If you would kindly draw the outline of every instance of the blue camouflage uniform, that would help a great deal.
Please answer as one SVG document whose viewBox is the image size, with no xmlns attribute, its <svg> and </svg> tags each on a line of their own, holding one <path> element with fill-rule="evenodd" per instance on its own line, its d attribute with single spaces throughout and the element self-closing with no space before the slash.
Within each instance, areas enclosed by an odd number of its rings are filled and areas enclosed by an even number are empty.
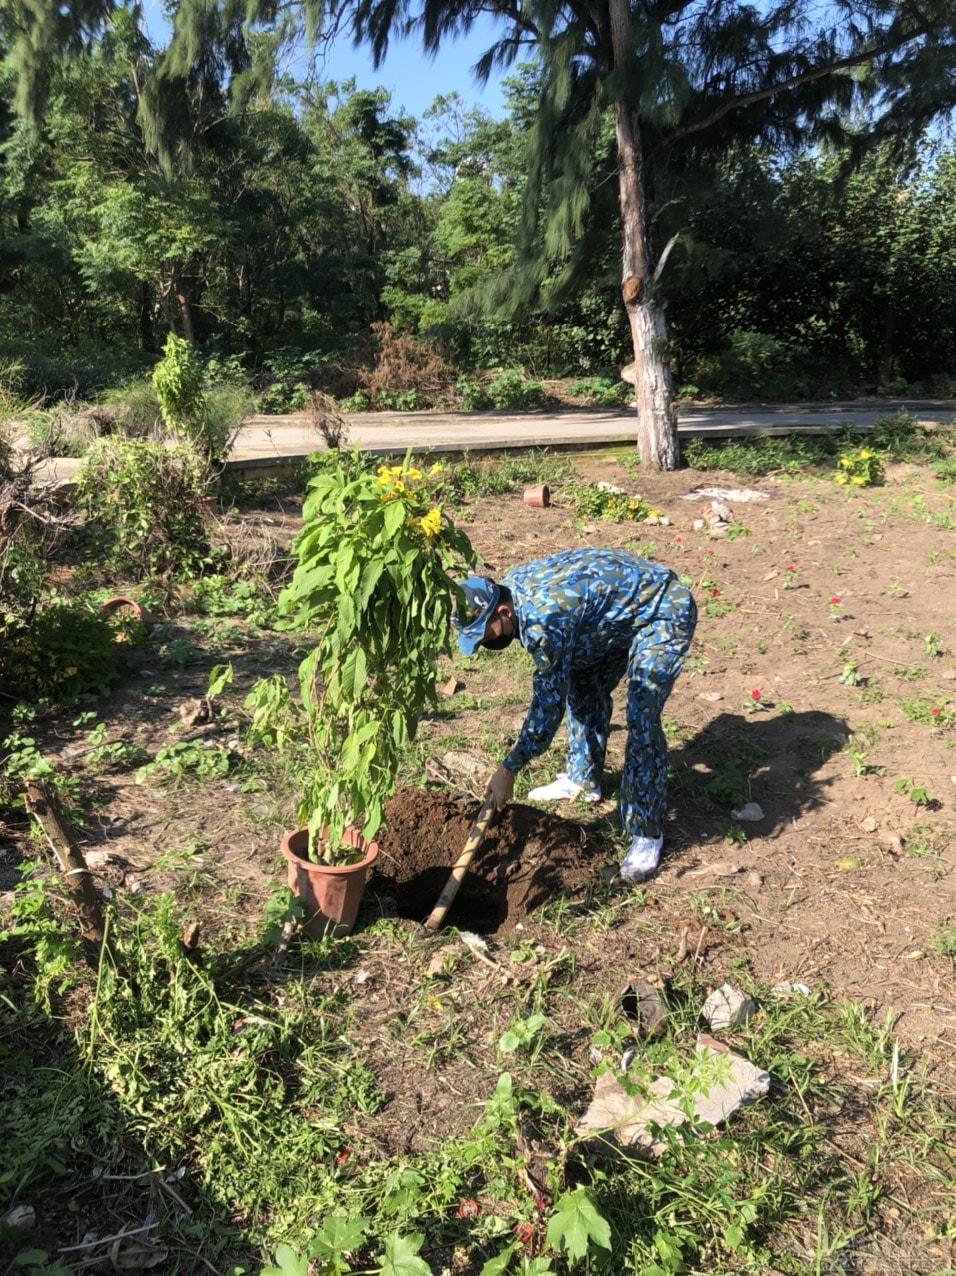
<svg viewBox="0 0 956 1276">
<path fill-rule="evenodd" d="M 547 749 L 565 715 L 568 740 L 567 776 L 587 793 L 599 790 L 604 765 L 612 707 L 611 692 L 627 673 L 627 740 L 620 792 L 622 824 L 630 836 L 661 837 L 666 807 L 666 743 L 661 721 L 663 707 L 678 675 L 694 633 L 698 613 L 692 595 L 670 569 L 623 552 L 601 549 L 566 551 L 513 569 L 500 582 L 510 590 L 519 628 L 518 639 L 534 660 L 533 696 L 523 727 L 503 766 L 515 772 Z"/>
</svg>

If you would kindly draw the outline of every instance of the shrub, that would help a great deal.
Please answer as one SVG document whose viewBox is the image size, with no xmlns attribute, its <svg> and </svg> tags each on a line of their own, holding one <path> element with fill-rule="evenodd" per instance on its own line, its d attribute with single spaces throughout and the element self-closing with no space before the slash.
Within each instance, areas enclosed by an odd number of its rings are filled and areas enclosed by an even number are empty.
<svg viewBox="0 0 956 1276">
<path fill-rule="evenodd" d="M 631 497 L 626 493 L 594 484 L 575 483 L 569 487 L 568 494 L 573 508 L 578 517 L 617 522 L 631 521 L 641 522 L 649 518 L 659 517 L 660 513 L 641 497 Z"/>
<path fill-rule="evenodd" d="M 782 342 L 767 334 L 738 328 L 728 335 L 726 348 L 718 355 L 702 357 L 691 363 L 685 371 L 685 379 L 694 382 L 705 391 L 714 390 L 729 397 L 778 399 L 794 397 L 804 397 L 812 391 L 814 381 L 811 352 L 795 344 Z"/>
<path fill-rule="evenodd" d="M 360 387 L 371 407 L 393 407 L 399 410 L 416 410 L 449 398 L 453 385 L 453 373 L 440 353 L 429 344 L 413 341 L 407 334 L 394 332 L 390 324 L 383 322 L 370 326 L 375 345 L 373 366 L 359 374 Z M 345 410 L 360 410 L 353 406 Z"/>
<path fill-rule="evenodd" d="M 128 439 L 147 439 L 158 438 L 162 433 L 162 416 L 158 399 L 151 381 L 140 378 L 128 381 L 104 394 L 101 400 L 102 405 L 113 417 L 116 433 Z"/>
<path fill-rule="evenodd" d="M 624 406 L 634 402 L 634 388 L 621 379 L 613 380 L 603 377 L 595 376 L 580 379 L 573 382 L 567 387 L 567 393 L 574 398 L 583 398 L 598 406 L 611 407 Z"/>
<path fill-rule="evenodd" d="M 404 749 L 415 737 L 421 715 L 434 701 L 438 657 L 449 649 L 451 616 L 459 598 L 452 574 L 475 561 L 468 539 L 431 500 L 423 474 L 409 462 L 386 467 L 357 452 L 344 456 L 329 454 L 320 462 L 303 509 L 303 527 L 295 543 L 297 566 L 279 604 L 289 629 L 312 632 L 314 645 L 299 666 L 299 686 L 312 745 L 300 777 L 300 819 L 308 824 L 313 857 L 341 863 L 354 859 L 354 849 L 343 845 L 343 833 L 349 825 L 361 825 L 364 838 L 372 839 L 382 823 L 384 802 L 392 793 Z M 275 677 L 258 682 L 245 703 L 254 713 L 253 731 L 274 733 L 278 744 L 290 709 L 284 681 Z"/>
<path fill-rule="evenodd" d="M 209 537 L 206 514 L 211 481 L 207 460 L 186 443 L 171 447 L 143 440 L 123 441 L 99 440 L 91 449 L 76 476 L 77 495 L 87 517 L 88 530 L 99 540 L 101 553 L 116 569 L 139 576 L 158 575 L 177 576 L 201 573 L 215 561 Z"/>
<path fill-rule="evenodd" d="M 171 432 L 195 443 L 205 411 L 205 373 L 200 359 L 187 341 L 170 332 L 165 345 L 163 358 L 154 369 L 151 378 L 164 423 Z"/>
<path fill-rule="evenodd" d="M 496 376 L 488 385 L 487 392 L 490 403 L 493 408 L 499 410 L 541 408 L 547 400 L 547 391 L 541 383 L 526 379 L 523 372 L 518 369 L 508 369 Z"/>
<path fill-rule="evenodd" d="M 118 631 L 98 606 L 84 601 L 53 598 L 27 621 L 22 621 L 5 634 L 5 671 L 9 686 L 20 697 L 36 700 L 64 701 L 86 694 L 105 694 L 118 676 L 124 662 L 124 654 L 146 638 L 142 625 Z"/>
<path fill-rule="evenodd" d="M 264 413 L 277 414 L 300 411 L 307 405 L 315 382 L 317 356 L 294 347 L 284 347 L 273 351 L 264 359 L 256 377 L 258 410 Z"/>
</svg>

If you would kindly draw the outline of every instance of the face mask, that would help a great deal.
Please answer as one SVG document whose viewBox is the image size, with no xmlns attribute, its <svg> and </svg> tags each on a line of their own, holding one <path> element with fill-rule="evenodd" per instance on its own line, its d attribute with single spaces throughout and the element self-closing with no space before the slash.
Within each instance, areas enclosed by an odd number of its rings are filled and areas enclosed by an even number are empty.
<svg viewBox="0 0 956 1276">
<path fill-rule="evenodd" d="M 493 639 L 485 639 L 481 644 L 485 649 L 497 651 L 504 649 L 511 644 L 515 637 L 514 633 L 506 635 L 502 635 Z"/>
</svg>

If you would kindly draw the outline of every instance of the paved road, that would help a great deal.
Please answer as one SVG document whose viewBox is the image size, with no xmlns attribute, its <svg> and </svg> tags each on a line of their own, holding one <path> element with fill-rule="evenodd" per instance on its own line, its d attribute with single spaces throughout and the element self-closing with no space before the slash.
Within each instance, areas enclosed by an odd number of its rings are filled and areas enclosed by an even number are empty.
<svg viewBox="0 0 956 1276">
<path fill-rule="evenodd" d="M 573 409 L 550 413 L 367 413 L 346 415 L 349 445 L 386 455 L 428 451 L 452 453 L 528 448 L 588 448 L 634 444 L 636 427 L 633 408 L 616 411 Z M 848 425 L 866 431 L 879 417 L 905 410 L 926 422 L 952 422 L 956 416 L 956 402 L 887 400 L 847 403 L 761 406 L 680 411 L 678 429 L 681 437 L 703 436 L 717 438 L 767 434 L 786 434 L 798 430 L 816 434 Z M 233 472 L 287 466 L 326 446 L 306 416 L 255 416 L 241 428 L 226 467 Z M 68 479 L 79 462 L 65 459 L 48 463 L 42 477 Z"/>
</svg>

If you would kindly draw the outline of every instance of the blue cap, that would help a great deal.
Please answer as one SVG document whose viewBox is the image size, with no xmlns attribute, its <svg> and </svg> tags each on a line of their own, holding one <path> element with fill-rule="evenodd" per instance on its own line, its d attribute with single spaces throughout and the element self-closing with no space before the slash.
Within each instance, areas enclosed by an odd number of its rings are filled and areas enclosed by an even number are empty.
<svg viewBox="0 0 956 1276">
<path fill-rule="evenodd" d="M 501 595 L 500 587 L 492 580 L 482 577 L 470 577 L 458 584 L 465 597 L 466 606 L 462 619 L 455 618 L 454 623 L 458 631 L 458 642 L 461 653 L 472 656 L 484 638 L 486 626 L 492 615 Z"/>
</svg>

